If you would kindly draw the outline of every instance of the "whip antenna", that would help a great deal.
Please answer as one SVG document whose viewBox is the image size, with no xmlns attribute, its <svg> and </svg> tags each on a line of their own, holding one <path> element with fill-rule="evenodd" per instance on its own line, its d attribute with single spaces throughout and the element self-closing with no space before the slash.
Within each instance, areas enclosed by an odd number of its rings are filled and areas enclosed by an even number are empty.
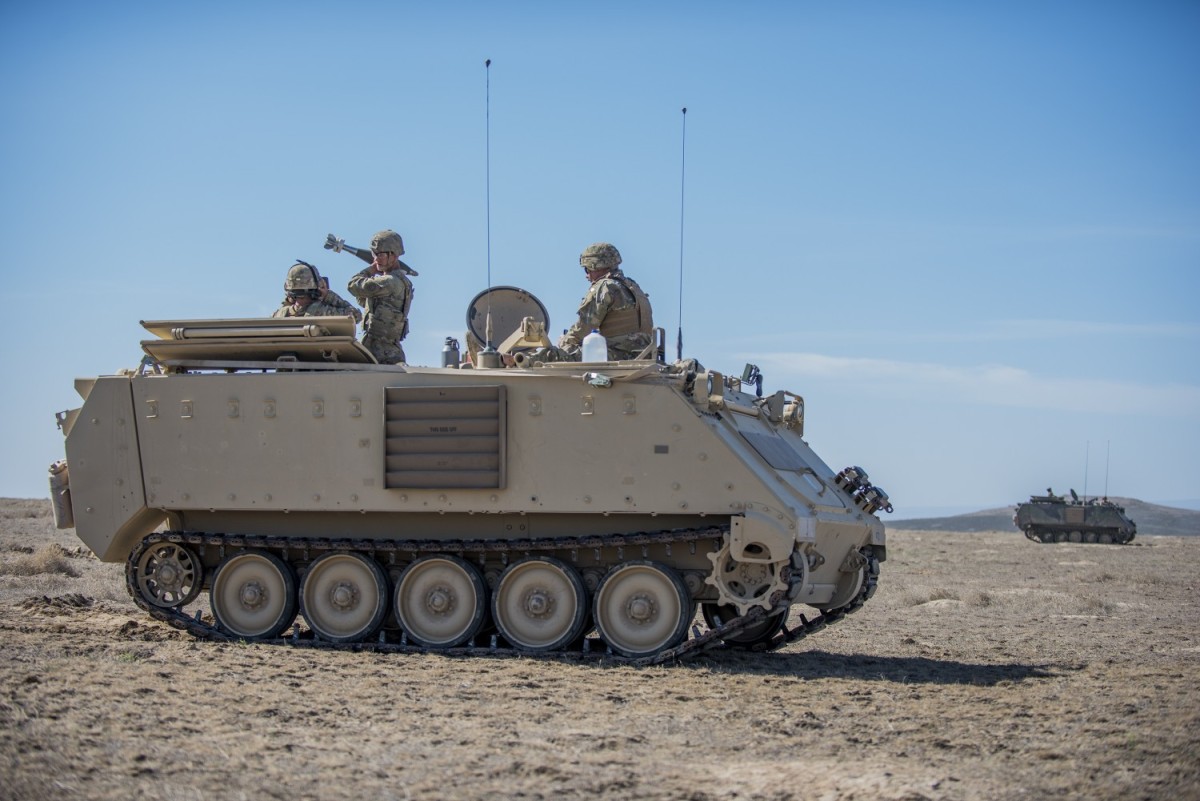
<svg viewBox="0 0 1200 801">
<path fill-rule="evenodd" d="M 682 317 L 684 250 L 684 211 L 686 163 L 686 117 L 687 109 L 683 106 L 682 111 L 681 175 L 680 228 L 680 252 L 678 312 L 677 351 L 677 361 L 682 361 Z"/>
<path fill-rule="evenodd" d="M 490 232 L 490 68 L 491 60 L 486 58 L 485 63 L 485 187 L 487 255 L 486 253 L 488 296 L 485 329 L 486 347 L 492 348 L 492 328 L 490 302 L 490 291 L 492 286 L 491 271 Z"/>
<path fill-rule="evenodd" d="M 1111 440 L 1106 441 L 1106 467 L 1104 489 L 1104 497 L 1108 498 L 1108 489 L 1109 467 L 1110 450 Z"/>
<path fill-rule="evenodd" d="M 1086 444 L 1085 455 L 1085 465 L 1084 488 L 1084 497 L 1085 503 L 1087 498 L 1088 469 L 1090 458 L 1090 440 L 1088 440 Z"/>
<path fill-rule="evenodd" d="M 485 59 L 485 188 L 487 256 L 487 296 L 484 333 L 484 341 L 474 360 L 476 368 L 494 369 L 502 367 L 501 355 L 493 346 L 493 328 L 491 312 L 491 293 L 492 289 L 491 268 L 490 200 L 490 59 Z"/>
</svg>

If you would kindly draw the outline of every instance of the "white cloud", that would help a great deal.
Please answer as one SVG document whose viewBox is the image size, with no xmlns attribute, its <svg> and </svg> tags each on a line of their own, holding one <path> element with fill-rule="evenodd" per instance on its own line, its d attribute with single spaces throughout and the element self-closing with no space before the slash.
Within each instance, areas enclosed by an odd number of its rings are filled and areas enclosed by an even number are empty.
<svg viewBox="0 0 1200 801">
<path fill-rule="evenodd" d="M 1078 320 L 1032 319 L 997 320 L 973 334 L 968 334 L 967 339 L 990 340 L 1038 340 L 1064 338 L 1101 336 L 1191 338 L 1200 337 L 1200 326 L 1180 323 L 1135 323 L 1101 322 Z"/>
<path fill-rule="evenodd" d="M 1200 325 L 1184 323 L 1131 323 L 1049 319 L 1009 319 L 1004 320 L 980 321 L 976 327 L 969 329 L 957 326 L 951 331 L 943 329 L 914 330 L 910 328 L 895 330 L 886 330 L 863 328 L 836 331 L 806 331 L 783 334 L 775 332 L 763 337 L 755 337 L 753 341 L 778 341 L 781 336 L 817 342 L 828 340 L 842 342 L 880 342 L 916 344 L 924 343 L 1011 342 L 1037 342 L 1048 343 L 1054 340 L 1083 339 L 1099 337 L 1114 337 L 1122 340 L 1155 338 L 1183 340 L 1200 340 Z"/>
<path fill-rule="evenodd" d="M 1004 365 L 984 365 L 961 367 L 940 364 L 879 359 L 835 357 L 812 353 L 776 353 L 756 356 L 756 362 L 788 377 L 836 382 L 846 386 L 859 386 L 877 396 L 926 397 L 977 404 L 1049 409 L 1064 411 L 1133 414 L 1151 414 L 1159 416 L 1200 417 L 1200 387 L 1176 384 L 1155 385 L 1103 380 L 1039 376 L 1020 368 Z"/>
</svg>

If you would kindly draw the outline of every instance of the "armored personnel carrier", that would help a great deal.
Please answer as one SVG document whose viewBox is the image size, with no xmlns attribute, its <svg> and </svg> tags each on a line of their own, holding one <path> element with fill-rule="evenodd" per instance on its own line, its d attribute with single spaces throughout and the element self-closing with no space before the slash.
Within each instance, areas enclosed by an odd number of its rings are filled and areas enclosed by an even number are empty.
<svg viewBox="0 0 1200 801">
<path fill-rule="evenodd" d="M 1124 508 L 1104 498 L 1081 501 L 1074 490 L 1070 490 L 1070 501 L 1048 489 L 1045 496 L 1032 495 L 1029 501 L 1018 505 L 1013 518 L 1014 524 L 1032 541 L 1042 543 L 1062 542 L 1116 544 L 1124 544 L 1133 540 L 1136 533 L 1136 524 L 1126 516 Z"/>
<path fill-rule="evenodd" d="M 144 358 L 137 369 L 75 381 L 83 406 L 58 414 L 67 458 L 52 465 L 50 481 L 57 525 L 75 532 L 102 561 L 125 561 L 127 587 L 135 602 L 151 616 L 203 638 L 401 651 L 599 655 L 643 664 L 675 659 L 721 645 L 765 650 L 778 647 L 855 612 L 873 594 L 885 552 L 885 529 L 875 513 L 892 507 L 859 467 L 833 472 L 804 441 L 804 400 L 784 389 L 763 397 L 756 367 L 734 378 L 685 360 L 669 365 L 660 358 L 663 336 L 636 361 L 540 363 L 528 351 L 545 340 L 542 320 L 524 317 L 503 348 L 512 358 L 436 367 L 380 365 L 355 339 L 351 317 L 145 321 Z M 786 625 L 793 605 L 810 607 L 797 625 Z"/>
</svg>

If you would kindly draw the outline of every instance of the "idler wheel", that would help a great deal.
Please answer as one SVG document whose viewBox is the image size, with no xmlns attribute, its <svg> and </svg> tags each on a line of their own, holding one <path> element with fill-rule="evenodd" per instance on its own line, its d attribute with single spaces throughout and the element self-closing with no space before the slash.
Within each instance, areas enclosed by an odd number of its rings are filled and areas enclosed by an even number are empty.
<svg viewBox="0 0 1200 801">
<path fill-rule="evenodd" d="M 782 611 L 744 629 L 734 635 L 723 638 L 724 642 L 737 647 L 746 648 L 771 640 L 784 626 L 787 618 L 787 611 Z M 739 616 L 736 607 L 705 602 L 701 607 L 703 617 L 710 629 L 715 629 Z"/>
<path fill-rule="evenodd" d="M 632 658 L 644 657 L 675 646 L 683 640 L 695 611 L 683 580 L 673 568 L 650 561 L 638 560 L 616 565 L 604 578 L 594 598 L 593 614 L 597 630 L 605 642 L 618 654 Z"/>
<path fill-rule="evenodd" d="M 381 568 L 372 560 L 362 554 L 346 552 L 332 552 L 322 556 L 311 564 L 303 579 L 300 592 L 301 613 L 313 632 L 322 639 L 332 642 L 352 642 L 364 640 L 373 634 L 381 624 L 388 608 L 387 579 Z"/>
<path fill-rule="evenodd" d="M 562 561 L 549 557 L 529 557 L 513 563 L 502 574 L 492 601 L 493 618 L 500 633 L 517 649 L 534 652 L 552 651 L 566 647 L 584 634 L 588 621 L 588 595 L 582 579 L 576 570 Z"/>
<path fill-rule="evenodd" d="M 289 627 L 296 617 L 297 599 L 297 583 L 292 569 L 278 557 L 270 553 L 255 551 L 246 551 L 230 555 L 218 566 L 210 592 L 210 604 L 218 626 L 227 632 L 247 640 L 271 639 L 277 637 Z"/>
<path fill-rule="evenodd" d="M 394 595 L 394 607 L 397 620 L 412 643 L 431 648 L 450 648 L 464 644 L 477 634 L 485 622 L 487 593 L 484 577 L 476 566 L 460 558 L 451 556 L 426 556 L 418 559 L 408 566 L 399 578 Z"/>
<path fill-rule="evenodd" d="M 163 542 L 151 545 L 140 555 L 132 567 L 133 575 L 129 577 L 131 586 L 147 603 L 164 608 L 173 608 L 185 606 L 193 601 L 201 591 L 203 580 L 203 568 L 199 559 L 191 549 L 179 544 Z"/>
</svg>

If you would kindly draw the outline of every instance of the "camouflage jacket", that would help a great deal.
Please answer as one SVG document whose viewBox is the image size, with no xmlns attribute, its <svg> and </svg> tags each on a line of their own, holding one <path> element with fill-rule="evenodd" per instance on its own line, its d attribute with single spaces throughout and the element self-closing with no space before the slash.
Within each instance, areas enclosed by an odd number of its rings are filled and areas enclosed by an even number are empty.
<svg viewBox="0 0 1200 801">
<path fill-rule="evenodd" d="M 610 360 L 632 359 L 653 341 L 652 311 L 648 297 L 632 279 L 624 275 L 620 269 L 614 269 L 591 284 L 578 309 L 576 322 L 560 338 L 558 346 L 577 360 L 584 336 L 596 329 L 606 337 Z"/>
<path fill-rule="evenodd" d="M 286 301 L 272 314 L 272 318 L 279 318 L 309 316 L 350 316 L 349 312 L 332 306 L 320 300 L 316 300 L 305 307 L 301 307 Z"/>
<path fill-rule="evenodd" d="M 362 313 L 358 308 L 344 299 L 339 295 L 331 290 L 327 290 L 322 298 L 322 302 L 326 305 L 339 310 L 339 314 L 354 317 L 357 322 L 361 322 L 363 318 Z"/>
<path fill-rule="evenodd" d="M 375 273 L 368 267 L 355 275 L 348 283 L 348 291 L 357 299 L 365 304 L 366 314 L 364 325 L 365 336 L 392 342 L 401 341 L 408 332 L 407 319 L 413 296 L 413 288 L 411 282 L 402 271 L 397 269 L 385 274 Z"/>
</svg>

